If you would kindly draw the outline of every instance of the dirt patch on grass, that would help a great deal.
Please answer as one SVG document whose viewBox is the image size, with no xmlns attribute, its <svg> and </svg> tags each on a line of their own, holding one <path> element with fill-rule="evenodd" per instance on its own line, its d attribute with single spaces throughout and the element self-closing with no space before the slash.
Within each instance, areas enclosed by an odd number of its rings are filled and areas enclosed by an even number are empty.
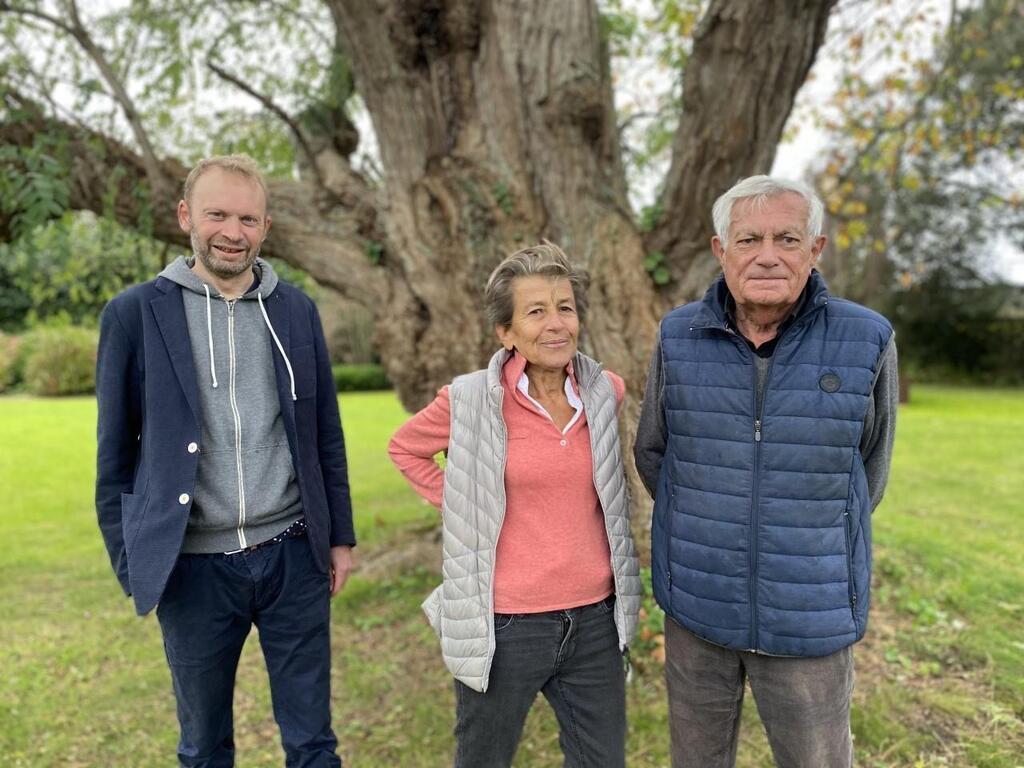
<svg viewBox="0 0 1024 768">
<path fill-rule="evenodd" d="M 436 572 L 440 571 L 442 551 L 441 528 L 436 525 L 408 527 L 398 530 L 386 545 L 373 547 L 359 554 L 357 573 L 366 579 L 376 579 L 421 568 Z"/>
</svg>

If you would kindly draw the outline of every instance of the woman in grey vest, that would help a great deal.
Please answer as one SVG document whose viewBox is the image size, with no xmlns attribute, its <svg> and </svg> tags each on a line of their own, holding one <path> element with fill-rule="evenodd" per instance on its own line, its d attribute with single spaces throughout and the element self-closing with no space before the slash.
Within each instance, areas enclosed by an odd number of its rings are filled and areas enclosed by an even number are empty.
<svg viewBox="0 0 1024 768">
<path fill-rule="evenodd" d="M 486 312 L 502 345 L 486 369 L 458 377 L 396 433 L 388 447 L 391 458 L 416 491 L 443 511 L 443 582 L 424 603 L 424 609 L 440 640 L 444 662 L 456 680 L 456 768 L 511 765 L 526 716 L 538 692 L 543 693 L 557 715 L 566 766 L 624 766 L 625 736 L 624 654 L 635 631 L 641 588 L 628 515 L 628 494 L 615 417 L 625 389 L 622 380 L 576 349 L 586 305 L 587 273 L 573 266 L 559 247 L 546 242 L 508 256 L 492 273 L 485 289 Z M 448 455 L 443 472 L 434 457 L 443 451 Z"/>
</svg>

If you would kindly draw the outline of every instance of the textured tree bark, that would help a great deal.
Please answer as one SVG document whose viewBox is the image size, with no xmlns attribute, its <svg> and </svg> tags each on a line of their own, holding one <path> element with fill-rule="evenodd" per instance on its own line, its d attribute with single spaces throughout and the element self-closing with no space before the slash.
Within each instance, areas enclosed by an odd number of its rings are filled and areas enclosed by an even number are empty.
<svg viewBox="0 0 1024 768">
<path fill-rule="evenodd" d="M 661 303 L 641 267 L 642 244 L 630 218 L 623 174 L 618 159 L 618 140 L 606 57 L 593 3 L 379 1 L 341 0 L 331 3 L 356 80 L 373 120 L 387 181 L 386 233 L 389 283 L 401 310 L 382 318 L 377 330 L 389 372 L 407 407 L 419 407 L 456 374 L 479 367 L 498 346 L 493 330 L 484 326 L 480 313 L 482 289 L 489 273 L 505 254 L 545 237 L 561 245 L 592 272 L 595 310 L 588 321 L 588 348 L 638 385 Z"/>
</svg>

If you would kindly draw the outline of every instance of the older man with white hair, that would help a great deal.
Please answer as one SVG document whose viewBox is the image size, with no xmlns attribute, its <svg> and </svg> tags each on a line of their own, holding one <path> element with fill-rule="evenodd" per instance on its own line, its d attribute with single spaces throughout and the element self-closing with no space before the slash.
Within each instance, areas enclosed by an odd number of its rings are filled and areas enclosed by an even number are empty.
<svg viewBox="0 0 1024 768">
<path fill-rule="evenodd" d="M 815 267 L 824 247 L 822 202 L 804 184 L 756 175 L 741 181 L 714 203 L 712 249 L 723 271 L 701 300 L 674 309 L 663 318 L 653 357 L 634 451 L 638 470 L 653 499 L 652 568 L 655 597 L 665 612 L 666 671 L 674 768 L 721 768 L 735 764 L 744 682 L 749 682 L 777 764 L 789 768 L 844 768 L 851 765 L 850 703 L 853 686 L 852 645 L 863 636 L 867 626 L 871 555 L 871 515 L 882 496 L 889 470 L 898 395 L 896 348 L 890 322 L 865 307 L 831 296 Z"/>
</svg>

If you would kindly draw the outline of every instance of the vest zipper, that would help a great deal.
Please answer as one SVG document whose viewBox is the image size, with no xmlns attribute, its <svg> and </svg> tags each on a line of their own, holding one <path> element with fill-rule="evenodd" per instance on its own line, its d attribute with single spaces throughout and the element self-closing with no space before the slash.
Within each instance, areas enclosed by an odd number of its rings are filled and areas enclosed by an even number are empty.
<svg viewBox="0 0 1024 768">
<path fill-rule="evenodd" d="M 857 596 L 854 581 L 853 558 L 853 548 L 852 521 L 850 516 L 849 509 L 843 512 L 844 522 L 844 529 L 846 541 L 846 553 L 848 576 L 848 596 L 855 629 L 857 628 L 856 615 Z"/>
<path fill-rule="evenodd" d="M 237 529 L 239 549 L 244 549 L 248 546 L 244 532 L 245 514 L 245 499 L 242 452 L 241 419 L 236 396 L 236 371 L 237 373 L 235 338 L 234 334 L 235 306 L 237 300 L 225 300 L 228 311 L 229 384 L 229 398 L 235 429 L 235 447 L 239 505 L 238 512 L 238 525 Z"/>
<path fill-rule="evenodd" d="M 755 419 L 754 424 L 754 474 L 752 486 L 752 497 L 750 521 L 750 574 L 749 595 L 751 603 L 751 650 L 757 653 L 759 640 L 758 635 L 758 619 L 757 582 L 759 555 L 758 539 L 759 513 L 760 456 L 763 434 L 763 411 L 777 352 L 781 349 L 784 339 L 796 328 L 806 323 L 807 319 L 817 313 L 827 302 L 811 308 L 793 322 L 779 337 L 770 359 L 759 398 L 757 394 L 757 365 L 753 358 L 755 352 L 751 351 L 745 341 L 736 338 L 748 355 L 753 366 Z M 725 329 L 736 337 L 740 336 L 726 327 Z"/>
<path fill-rule="evenodd" d="M 759 536 L 758 532 L 759 522 L 759 502 L 760 456 L 762 441 L 762 418 L 765 399 L 775 358 L 773 353 L 769 363 L 759 397 L 757 383 L 757 364 L 752 358 L 753 353 L 747 348 L 747 353 L 751 358 L 754 388 L 753 392 L 755 413 L 754 430 L 754 454 L 751 510 L 750 519 L 750 570 L 749 593 L 751 608 L 751 651 L 757 651 L 759 646 L 758 629 L 758 588 Z M 745 348 L 746 342 L 740 342 Z"/>
</svg>

